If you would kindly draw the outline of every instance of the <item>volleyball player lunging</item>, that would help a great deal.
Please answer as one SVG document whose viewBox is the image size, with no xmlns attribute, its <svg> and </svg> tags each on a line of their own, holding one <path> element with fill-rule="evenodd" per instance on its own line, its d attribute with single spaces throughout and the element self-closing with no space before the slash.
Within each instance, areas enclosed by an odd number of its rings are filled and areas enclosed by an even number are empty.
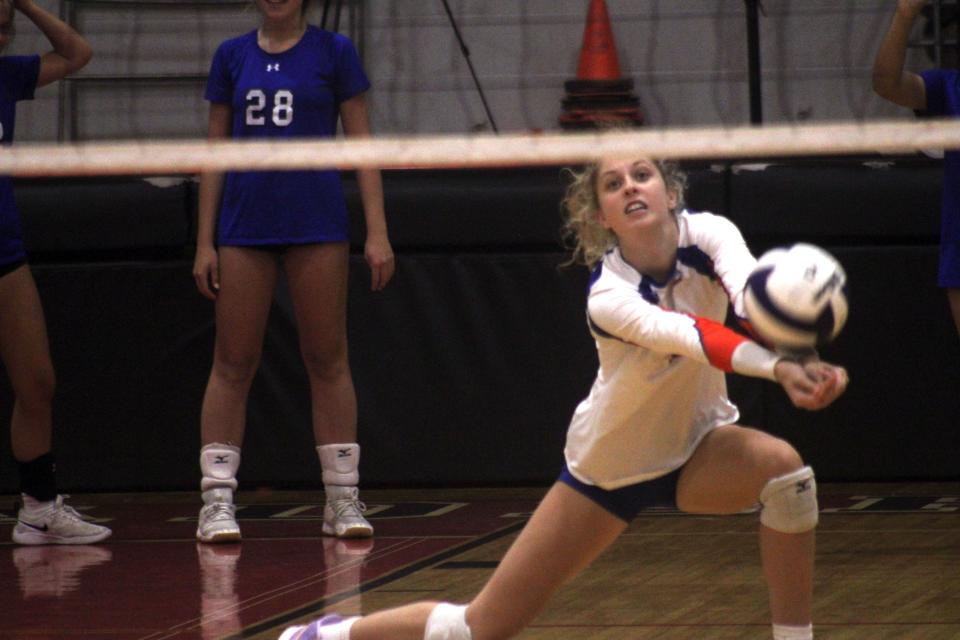
<svg viewBox="0 0 960 640">
<path fill-rule="evenodd" d="M 198 235 L 194 274 L 200 293 L 216 301 L 216 338 L 213 365 L 202 406 L 201 425 L 202 506 L 196 536 L 202 542 L 224 542 L 240 540 L 233 499 L 244 431 L 248 391 L 259 363 L 272 294 L 281 263 L 288 281 L 298 326 L 301 352 L 310 381 L 313 429 L 327 497 L 322 531 L 340 537 L 367 537 L 373 533 L 358 496 L 360 446 L 356 443 L 356 399 L 347 357 L 346 322 L 347 273 L 349 253 L 347 212 L 339 174 L 335 171 L 204 173 L 200 183 Z M 339 116 L 347 136 L 370 135 L 364 92 L 370 87 L 352 43 L 345 37 L 306 24 L 307 0 L 255 1 L 262 20 L 259 29 L 220 44 L 213 60 L 207 87 L 210 138 L 311 138 L 335 136 Z M 359 170 L 358 177 L 367 230 L 365 252 L 375 291 L 385 286 L 394 273 L 394 258 L 387 234 L 379 170 Z"/>
<path fill-rule="evenodd" d="M 65 504 L 57 488 L 52 442 L 52 403 L 55 381 L 42 307 L 35 283 L 28 265 L 10 178 L 0 176 L 0 353 L 15 395 L 11 424 L 12 449 L 19 468 L 22 504 L 12 535 L 14 542 L 30 545 L 47 544 L 83 544 L 101 541 L 111 534 L 110 529 L 86 521 L 73 509 Z M 19 10 L 46 36 L 54 50 L 42 55 L 0 57 L 0 143 L 7 145 L 13 142 L 16 101 L 33 99 L 35 89 L 59 80 L 81 69 L 93 56 L 88 42 L 65 23 L 30 0 L 0 0 L 0 51 L 5 49 L 13 35 L 15 10 Z"/>
<path fill-rule="evenodd" d="M 543 608 L 552 594 L 612 544 L 641 509 L 656 505 L 673 506 L 692 514 L 736 514 L 760 503 L 760 552 L 768 586 L 774 639 L 807 640 L 813 637 L 811 614 L 815 529 L 818 512 L 814 474 L 791 445 L 766 433 L 736 424 L 740 414 L 727 398 L 724 371 L 778 382 L 795 406 L 811 410 L 825 408 L 846 390 L 846 370 L 818 360 L 804 363 L 780 356 L 722 325 L 729 304 L 742 318 L 744 282 L 756 263 L 737 228 L 724 217 L 682 210 L 684 179 L 672 164 L 642 158 L 608 159 L 576 176 L 566 194 L 567 228 L 575 242 L 574 257 L 593 267 L 587 304 L 590 329 L 596 341 L 600 368 L 589 394 L 577 407 L 568 430 L 564 469 L 481 592 L 467 606 L 424 601 L 347 620 L 332 615 L 284 632 L 281 640 L 499 640 L 517 635 Z"/>
</svg>

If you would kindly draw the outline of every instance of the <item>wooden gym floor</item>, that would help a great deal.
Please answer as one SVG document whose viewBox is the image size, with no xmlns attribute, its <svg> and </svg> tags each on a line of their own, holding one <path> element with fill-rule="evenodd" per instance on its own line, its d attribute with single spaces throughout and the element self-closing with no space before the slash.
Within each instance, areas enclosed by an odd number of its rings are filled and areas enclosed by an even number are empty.
<svg viewBox="0 0 960 640">
<path fill-rule="evenodd" d="M 378 535 L 371 541 L 338 541 L 320 536 L 320 493 L 240 493 L 244 542 L 236 545 L 196 545 L 193 536 L 200 497 L 192 493 L 81 495 L 70 501 L 84 513 L 113 527 L 114 535 L 102 545 L 21 548 L 9 542 L 13 522 L 13 496 L 0 498 L 0 639 L 144 639 L 275 638 L 287 625 L 332 611 L 354 615 L 425 598 L 465 601 L 482 585 L 533 509 L 544 489 L 367 491 L 363 494 Z M 565 588 L 521 638 L 528 640 L 768 639 L 770 635 L 765 593 L 758 559 L 755 514 L 726 517 L 703 517 L 653 510 L 638 517 L 625 534 L 601 559 Z M 816 633 L 819 640 L 877 639 L 944 640 L 960 638 L 960 483 L 821 485 L 815 604 Z"/>
</svg>

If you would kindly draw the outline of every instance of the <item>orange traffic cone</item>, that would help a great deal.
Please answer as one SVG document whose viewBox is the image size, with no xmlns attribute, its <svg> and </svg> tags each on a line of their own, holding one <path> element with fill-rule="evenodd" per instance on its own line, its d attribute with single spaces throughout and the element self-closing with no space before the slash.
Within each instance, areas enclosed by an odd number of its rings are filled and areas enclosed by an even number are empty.
<svg viewBox="0 0 960 640">
<path fill-rule="evenodd" d="M 604 0 L 591 0 L 584 31 L 583 40 L 577 74 L 578 79 L 587 80 L 615 80 L 620 78 L 621 72 L 606 4 Z"/>
<path fill-rule="evenodd" d="M 622 78 L 610 20 L 604 0 L 591 0 L 586 22 L 576 79 L 564 82 L 566 95 L 562 103 L 563 112 L 559 118 L 560 126 L 566 129 L 579 129 L 629 125 L 638 126 L 644 121 L 638 107 L 639 100 L 633 93 L 633 80 Z"/>
</svg>

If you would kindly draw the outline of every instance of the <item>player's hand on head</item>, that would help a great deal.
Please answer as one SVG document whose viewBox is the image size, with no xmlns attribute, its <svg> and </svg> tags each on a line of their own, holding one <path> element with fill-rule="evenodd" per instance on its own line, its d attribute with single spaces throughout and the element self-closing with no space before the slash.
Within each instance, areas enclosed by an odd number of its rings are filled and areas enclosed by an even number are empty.
<svg viewBox="0 0 960 640">
<path fill-rule="evenodd" d="M 388 239 L 384 236 L 367 237 L 365 248 L 365 258 L 371 271 L 371 290 L 378 291 L 383 289 L 392 278 L 395 270 L 395 259 L 393 251 Z"/>
<path fill-rule="evenodd" d="M 218 255 L 216 249 L 212 248 L 204 248 L 198 247 L 193 268 L 193 274 L 198 289 L 200 293 L 211 300 L 215 300 L 220 287 L 219 276 Z"/>
</svg>

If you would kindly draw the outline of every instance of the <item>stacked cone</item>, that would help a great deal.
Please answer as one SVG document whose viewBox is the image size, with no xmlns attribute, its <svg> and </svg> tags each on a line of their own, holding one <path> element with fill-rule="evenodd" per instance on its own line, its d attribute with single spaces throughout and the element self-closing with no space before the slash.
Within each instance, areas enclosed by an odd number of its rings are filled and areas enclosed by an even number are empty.
<svg viewBox="0 0 960 640">
<path fill-rule="evenodd" d="M 639 106 L 639 99 L 633 92 L 634 80 L 622 78 L 608 13 L 604 0 L 591 0 L 586 23 L 576 79 L 564 82 L 566 94 L 562 102 L 562 112 L 559 118 L 559 123 L 563 129 L 585 129 L 615 126 L 639 126 L 644 122 Z"/>
</svg>

